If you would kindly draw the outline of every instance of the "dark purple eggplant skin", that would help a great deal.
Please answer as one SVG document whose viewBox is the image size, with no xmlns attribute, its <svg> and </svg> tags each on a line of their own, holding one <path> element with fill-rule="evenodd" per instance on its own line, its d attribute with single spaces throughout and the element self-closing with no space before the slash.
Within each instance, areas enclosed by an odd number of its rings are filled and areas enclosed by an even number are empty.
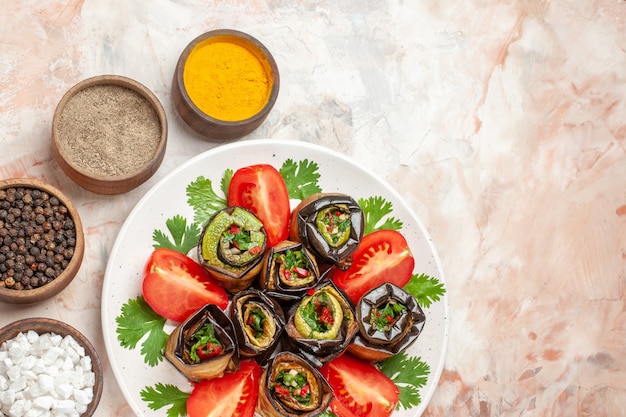
<svg viewBox="0 0 626 417">
<path fill-rule="evenodd" d="M 325 412 L 334 398 L 334 394 L 332 389 L 328 383 L 315 366 L 304 358 L 291 352 L 285 351 L 281 351 L 274 357 L 264 369 L 260 380 L 257 407 L 257 413 L 265 417 L 315 417 L 320 415 Z M 314 377 L 316 382 L 319 401 L 316 402 L 314 410 L 294 410 L 288 407 L 275 396 L 270 388 L 272 382 L 271 377 L 275 368 L 282 363 L 292 363 L 307 369 Z"/>
<path fill-rule="evenodd" d="M 272 356 L 274 352 L 280 345 L 281 337 L 285 327 L 285 317 L 281 306 L 278 301 L 269 296 L 264 290 L 250 288 L 237 293 L 233 296 L 230 308 L 230 315 L 233 325 L 238 345 L 240 355 L 243 357 L 252 358 L 258 362 L 263 367 Z M 276 331 L 272 343 L 268 346 L 263 348 L 259 348 L 248 342 L 244 329 L 245 325 L 242 320 L 239 304 L 240 299 L 243 303 L 251 301 L 261 305 L 267 309 L 271 315 L 271 319 L 275 321 Z"/>
<path fill-rule="evenodd" d="M 365 219 L 361 208 L 351 196 L 340 193 L 320 193 L 309 196 L 305 199 L 293 210 L 292 215 L 289 235 L 290 239 L 302 242 L 315 256 L 318 261 L 333 265 L 343 270 L 347 270 L 352 263 L 352 254 L 358 246 L 363 236 L 365 225 Z M 347 242 L 336 248 L 330 246 L 318 230 L 315 222 L 317 213 L 325 208 L 337 204 L 347 205 L 350 211 L 351 227 L 350 237 Z"/>
<path fill-rule="evenodd" d="M 353 341 L 358 332 L 358 326 L 356 319 L 354 308 L 346 295 L 331 280 L 326 280 L 319 283 L 316 288 L 310 291 L 311 293 L 329 286 L 339 294 L 341 298 L 339 301 L 343 308 L 344 312 L 344 321 L 336 338 L 327 340 L 321 340 L 309 338 L 302 336 L 296 328 L 294 322 L 294 316 L 300 303 L 293 304 L 288 311 L 288 319 L 283 337 L 282 344 L 284 348 L 297 353 L 318 367 L 323 365 L 344 352 Z"/>
<path fill-rule="evenodd" d="M 348 350 L 353 355 L 370 362 L 377 362 L 404 351 L 416 341 L 425 326 L 426 316 L 421 307 L 414 296 L 393 284 L 386 283 L 371 290 L 360 299 L 355 309 L 359 331 Z M 388 331 L 382 332 L 370 323 L 371 310 L 388 302 L 391 299 L 404 305 L 406 309 L 404 313 Z"/>
</svg>

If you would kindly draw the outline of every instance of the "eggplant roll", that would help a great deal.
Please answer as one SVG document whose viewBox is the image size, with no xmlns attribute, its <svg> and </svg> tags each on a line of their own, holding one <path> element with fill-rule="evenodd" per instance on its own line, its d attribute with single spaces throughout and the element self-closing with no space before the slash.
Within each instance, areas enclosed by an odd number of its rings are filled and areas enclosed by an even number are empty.
<svg viewBox="0 0 626 417">
<path fill-rule="evenodd" d="M 232 372 L 238 369 L 239 365 L 238 352 L 238 347 L 234 337 L 234 330 L 231 320 L 217 305 L 208 304 L 191 316 L 184 322 L 177 326 L 169 336 L 166 344 L 165 357 L 170 362 L 183 374 L 190 380 L 195 381 L 220 377 L 226 372 Z"/>
<path fill-rule="evenodd" d="M 316 286 L 320 279 L 320 272 L 314 255 L 299 242 L 287 241 L 283 241 L 268 250 L 263 262 L 263 266 L 259 278 L 259 283 L 260 287 L 266 290 L 275 297 L 281 300 L 299 300 L 306 291 Z"/>
<path fill-rule="evenodd" d="M 314 253 L 319 262 L 324 262 L 344 270 L 348 268 L 352 262 L 351 254 L 355 251 L 360 242 L 364 232 L 365 222 L 363 213 L 357 202 L 351 197 L 345 194 L 337 193 L 320 193 L 309 196 L 300 203 L 292 213 L 290 232 L 290 240 L 296 240 L 301 242 Z"/>
<path fill-rule="evenodd" d="M 314 289 L 310 290 L 305 298 L 291 309 L 285 333 L 289 337 L 285 339 L 286 346 L 294 345 L 304 357 L 313 362 L 316 366 L 320 366 L 344 352 L 358 331 L 354 310 L 347 298 L 331 281 L 324 281 Z"/>
<path fill-rule="evenodd" d="M 251 288 L 237 293 L 233 296 L 231 306 L 231 317 L 235 330 L 240 355 L 244 357 L 253 357 L 262 365 L 279 343 L 281 335 L 284 329 L 285 321 L 284 314 L 279 303 L 268 296 L 261 290 Z"/>
<path fill-rule="evenodd" d="M 260 271 L 267 244 L 267 235 L 260 220 L 250 211 L 241 207 L 229 207 L 215 213 L 209 220 L 202 232 L 198 246 L 198 258 L 202 266 L 229 292 L 235 293 L 249 287 Z"/>
<path fill-rule="evenodd" d="M 421 333 L 425 324 L 426 316 L 414 296 L 393 284 L 386 283 L 371 290 L 362 297 L 356 307 L 356 315 L 359 331 L 348 350 L 353 355 L 370 362 L 377 362 L 403 351 L 413 344 Z"/>
<path fill-rule="evenodd" d="M 263 417 L 312 417 L 317 416 L 325 412 L 334 397 L 331 387 L 315 367 L 304 359 L 290 352 L 279 352 L 270 362 L 264 370 L 260 381 L 258 402 L 256 412 Z"/>
</svg>

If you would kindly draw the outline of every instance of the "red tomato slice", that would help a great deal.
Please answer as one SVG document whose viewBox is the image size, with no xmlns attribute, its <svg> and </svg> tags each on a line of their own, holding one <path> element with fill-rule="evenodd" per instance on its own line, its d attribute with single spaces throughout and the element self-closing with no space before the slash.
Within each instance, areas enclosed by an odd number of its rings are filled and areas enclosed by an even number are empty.
<svg viewBox="0 0 626 417">
<path fill-rule="evenodd" d="M 233 373 L 226 373 L 223 377 L 202 381 L 196 384 L 187 401 L 186 410 L 189 417 L 221 417 L 225 416 L 242 417 L 253 417 L 257 403 L 261 371 L 260 365 L 253 361 L 241 361 L 239 370 Z"/>
<path fill-rule="evenodd" d="M 203 267 L 182 253 L 169 249 L 161 248 L 153 251 L 146 265 L 142 288 L 144 299 L 155 312 L 168 319 L 178 322 L 182 322 L 192 314 L 207 304 L 214 304 L 224 310 L 228 304 L 228 297 L 224 289 L 212 279 Z"/>
<path fill-rule="evenodd" d="M 401 288 L 410 280 L 414 267 L 414 259 L 406 240 L 401 233 L 391 230 L 379 230 L 364 236 L 357 249 L 353 254 L 353 263 L 345 272 L 334 268 L 330 275 L 337 286 L 346 292 L 355 305 L 363 295 L 370 290 L 386 282 L 392 283 Z"/>
<path fill-rule="evenodd" d="M 228 205 L 233 206 L 242 206 L 255 214 L 263 224 L 268 237 L 268 248 L 273 246 L 282 241 L 287 239 L 290 216 L 290 202 L 287 187 L 280 173 L 273 166 L 265 164 L 258 164 L 239 169 L 234 173 L 229 186 L 228 195 Z"/>
<path fill-rule="evenodd" d="M 334 390 L 335 398 L 331 404 L 330 409 L 340 417 L 360 417 L 364 416 L 375 417 L 386 417 L 392 414 L 399 400 L 399 391 L 395 383 L 372 364 L 359 360 L 348 354 L 344 354 L 321 366 L 320 371 Z"/>
</svg>

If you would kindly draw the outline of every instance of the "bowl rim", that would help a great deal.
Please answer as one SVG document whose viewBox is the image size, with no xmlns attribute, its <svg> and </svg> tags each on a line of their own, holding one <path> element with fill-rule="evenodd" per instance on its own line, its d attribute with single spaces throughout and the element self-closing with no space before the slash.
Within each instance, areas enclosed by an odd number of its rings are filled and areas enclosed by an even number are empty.
<svg viewBox="0 0 626 417">
<path fill-rule="evenodd" d="M 84 79 L 67 90 L 58 103 L 54 111 L 51 130 L 53 155 L 65 173 L 86 189 L 96 192 L 101 192 L 100 187 L 106 188 L 104 194 L 114 194 L 118 192 L 106 192 L 109 188 L 120 189 L 124 192 L 134 188 L 144 182 L 154 174 L 160 166 L 164 158 L 167 143 L 168 127 L 166 113 L 158 97 L 145 85 L 129 77 L 113 74 L 103 74 Z M 119 175 L 100 175 L 89 171 L 79 166 L 73 161 L 65 156 L 61 149 L 58 127 L 59 119 L 68 101 L 83 90 L 91 87 L 113 85 L 127 88 L 137 93 L 148 101 L 157 114 L 161 127 L 160 139 L 153 157 L 135 171 Z"/>
<path fill-rule="evenodd" d="M 86 411 L 80 417 L 88 417 L 93 415 L 99 404 L 102 394 L 104 382 L 104 378 L 102 364 L 98 353 L 94 346 L 88 338 L 77 329 L 68 323 L 53 318 L 45 317 L 29 317 L 31 318 L 20 319 L 10 323 L 0 328 L 0 344 L 15 338 L 20 333 L 26 334 L 30 329 L 40 334 L 53 333 L 64 337 L 68 335 L 72 336 L 85 350 L 85 354 L 91 358 L 92 370 L 95 376 L 95 383 L 93 387 L 93 397 Z"/>
<path fill-rule="evenodd" d="M 67 266 L 60 275 L 50 282 L 40 287 L 32 289 L 15 290 L 0 287 L 0 302 L 19 304 L 32 304 L 40 302 L 56 295 L 68 286 L 77 274 L 83 261 L 85 246 L 85 237 L 82 222 L 79 214 L 72 202 L 64 193 L 54 186 L 46 182 L 32 178 L 12 178 L 10 179 L 0 180 L 0 189 L 15 188 L 22 187 L 43 190 L 56 197 L 68 210 L 68 212 L 73 221 L 76 233 L 76 243 L 74 247 L 74 254 Z"/>
<path fill-rule="evenodd" d="M 248 124 L 252 124 L 260 119 L 264 119 L 273 107 L 277 99 L 280 87 L 280 75 L 277 64 L 273 56 L 269 50 L 263 43 L 253 36 L 247 33 L 233 29 L 214 29 L 199 35 L 189 43 L 187 45 L 179 57 L 176 67 L 175 74 L 175 81 L 179 88 L 182 99 L 187 107 L 192 110 L 197 117 L 201 118 L 204 122 L 227 128 L 230 127 L 236 127 Z M 267 61 L 273 81 L 272 88 L 265 104 L 258 112 L 248 118 L 240 120 L 230 121 L 215 118 L 202 111 L 190 98 L 185 87 L 184 78 L 184 69 L 189 55 L 193 49 L 200 44 L 212 38 L 219 38 L 217 37 L 232 38 L 251 46 L 258 51 Z"/>
</svg>

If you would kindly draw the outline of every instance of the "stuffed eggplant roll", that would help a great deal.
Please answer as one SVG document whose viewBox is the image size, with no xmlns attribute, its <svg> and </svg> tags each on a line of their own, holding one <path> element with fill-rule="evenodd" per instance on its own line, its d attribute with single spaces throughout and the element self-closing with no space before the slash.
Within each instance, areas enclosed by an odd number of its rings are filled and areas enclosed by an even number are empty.
<svg viewBox="0 0 626 417">
<path fill-rule="evenodd" d="M 302 242 L 307 248 L 313 252 L 319 262 L 324 262 L 344 270 L 348 268 L 352 262 L 351 254 L 355 251 L 363 235 L 364 227 L 364 215 L 358 203 L 350 196 L 339 193 L 321 193 L 309 196 L 300 203 L 292 213 L 290 232 L 290 239 Z"/>
<path fill-rule="evenodd" d="M 229 207 L 215 213 L 204 228 L 198 246 L 198 258 L 204 268 L 228 291 L 232 293 L 248 288 L 260 271 L 267 244 L 267 237 L 261 221 L 250 211 L 241 207 Z"/>
<path fill-rule="evenodd" d="M 226 372 L 235 371 L 239 367 L 238 347 L 234 338 L 234 329 L 231 321 L 225 313 L 215 305 L 209 304 L 199 310 L 178 326 L 169 336 L 166 344 L 165 357 L 170 362 L 183 374 L 190 380 L 195 381 L 220 377 Z"/>
</svg>

